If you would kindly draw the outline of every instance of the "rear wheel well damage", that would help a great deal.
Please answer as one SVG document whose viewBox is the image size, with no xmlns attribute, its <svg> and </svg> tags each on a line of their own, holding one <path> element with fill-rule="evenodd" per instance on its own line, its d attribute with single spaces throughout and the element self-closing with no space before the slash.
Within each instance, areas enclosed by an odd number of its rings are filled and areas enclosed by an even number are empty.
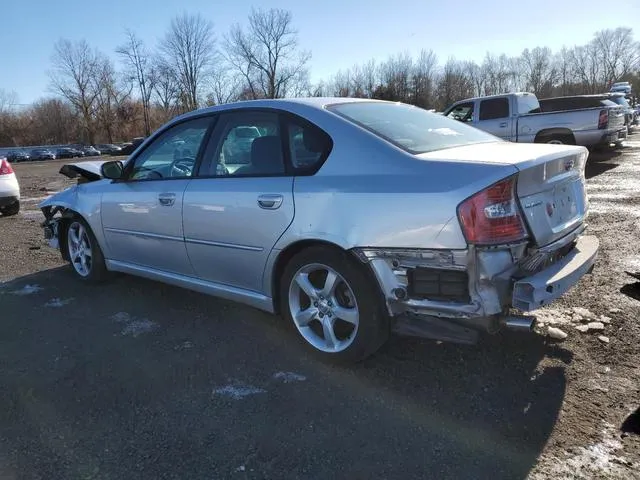
<svg viewBox="0 0 640 480">
<path fill-rule="evenodd" d="M 280 315 L 282 306 L 279 298 L 279 294 L 283 274 L 287 265 L 293 257 L 304 250 L 314 247 L 324 247 L 335 251 L 352 253 L 348 250 L 345 250 L 341 247 L 333 243 L 326 241 L 309 239 L 311 240 L 302 240 L 289 245 L 279 253 L 274 265 L 273 273 L 271 283 L 274 312 Z M 379 291 L 379 286 L 374 273 L 370 266 L 360 261 L 353 255 L 355 262 L 367 271 L 370 279 L 373 280 L 375 286 Z"/>
</svg>

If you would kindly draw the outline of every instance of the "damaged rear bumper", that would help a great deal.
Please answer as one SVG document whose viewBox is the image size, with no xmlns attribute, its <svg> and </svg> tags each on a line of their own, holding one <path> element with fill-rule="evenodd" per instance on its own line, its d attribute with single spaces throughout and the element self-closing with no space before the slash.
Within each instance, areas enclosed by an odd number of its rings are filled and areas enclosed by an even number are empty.
<svg viewBox="0 0 640 480">
<path fill-rule="evenodd" d="M 362 249 L 354 253 L 371 268 L 383 293 L 389 314 L 399 319 L 409 315 L 416 321 L 423 319 L 425 323 L 449 322 L 464 328 L 493 332 L 504 326 L 530 330 L 535 318 L 509 316 L 509 309 L 515 308 L 524 312 L 534 310 L 555 300 L 576 284 L 583 275 L 591 271 L 596 260 L 599 243 L 595 236 L 582 236 L 584 225 L 551 245 L 536 249 L 527 247 L 525 243 L 486 249 L 471 247 L 467 250 L 427 250 L 415 251 L 412 258 L 407 257 L 406 252 L 393 249 Z M 423 284 L 431 277 L 440 282 L 439 288 L 427 283 L 427 289 L 418 290 L 412 284 L 416 279 Z M 465 278 L 464 290 L 460 290 L 461 278 Z M 415 276 L 418 271 L 427 272 L 420 277 Z"/>
<path fill-rule="evenodd" d="M 513 290 L 512 306 L 523 311 L 531 311 L 548 304 L 561 296 L 577 283 L 581 277 L 592 270 L 596 260 L 600 241 L 594 236 L 583 236 L 578 239 L 574 248 L 557 263 L 532 276 L 516 281 Z"/>
</svg>

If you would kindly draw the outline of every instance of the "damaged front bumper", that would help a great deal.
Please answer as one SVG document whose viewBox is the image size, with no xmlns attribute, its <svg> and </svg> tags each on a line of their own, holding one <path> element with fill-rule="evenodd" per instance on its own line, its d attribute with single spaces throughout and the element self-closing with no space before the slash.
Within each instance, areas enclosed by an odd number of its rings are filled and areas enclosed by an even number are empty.
<svg viewBox="0 0 640 480">
<path fill-rule="evenodd" d="M 421 250 L 366 248 L 353 250 L 357 257 L 370 266 L 383 293 L 389 314 L 398 318 L 406 316 L 431 322 L 437 320 L 451 322 L 465 328 L 493 332 L 515 320 L 509 316 L 509 309 L 515 308 L 524 312 L 534 310 L 555 300 L 576 284 L 583 275 L 591 271 L 596 260 L 599 243 L 596 237 L 582 235 L 586 227 L 582 226 L 552 245 L 538 249 L 529 248 L 526 243 L 487 248 L 470 247 L 464 250 Z"/>
</svg>

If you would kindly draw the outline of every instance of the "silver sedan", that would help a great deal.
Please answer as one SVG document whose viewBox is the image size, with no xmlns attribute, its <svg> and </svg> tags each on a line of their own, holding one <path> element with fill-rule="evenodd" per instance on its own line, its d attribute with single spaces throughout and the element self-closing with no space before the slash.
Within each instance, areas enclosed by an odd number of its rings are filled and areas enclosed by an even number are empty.
<svg viewBox="0 0 640 480">
<path fill-rule="evenodd" d="M 61 172 L 80 181 L 43 202 L 45 238 L 69 261 L 79 280 L 101 282 L 112 272 L 124 272 L 229 299 L 282 315 L 310 348 L 321 356 L 341 361 L 358 361 L 378 350 L 394 328 L 421 336 L 473 343 L 481 331 L 495 332 L 502 327 L 531 330 L 535 318 L 522 314 L 554 301 L 593 268 L 599 246 L 596 237 L 585 235 L 587 208 L 584 171 L 588 151 L 583 147 L 510 143 L 445 117 L 402 103 L 336 98 L 248 101 L 194 111 L 171 120 L 141 144 L 126 162 L 84 162 L 64 166 Z"/>
</svg>

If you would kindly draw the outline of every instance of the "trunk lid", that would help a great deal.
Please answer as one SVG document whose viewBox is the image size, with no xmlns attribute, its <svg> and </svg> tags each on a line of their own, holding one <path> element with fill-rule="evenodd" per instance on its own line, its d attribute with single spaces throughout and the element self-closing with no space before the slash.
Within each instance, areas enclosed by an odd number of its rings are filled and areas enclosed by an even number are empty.
<svg viewBox="0 0 640 480">
<path fill-rule="evenodd" d="M 587 200 L 585 186 L 584 170 L 588 153 L 585 147 L 542 144 L 519 144 L 508 142 L 497 142 L 493 143 L 472 145 L 422 154 L 417 157 L 433 160 L 506 164 L 514 166 L 518 170 L 517 195 L 526 223 L 536 245 L 543 246 L 556 241 L 579 227 L 584 221 L 587 211 Z"/>
</svg>

